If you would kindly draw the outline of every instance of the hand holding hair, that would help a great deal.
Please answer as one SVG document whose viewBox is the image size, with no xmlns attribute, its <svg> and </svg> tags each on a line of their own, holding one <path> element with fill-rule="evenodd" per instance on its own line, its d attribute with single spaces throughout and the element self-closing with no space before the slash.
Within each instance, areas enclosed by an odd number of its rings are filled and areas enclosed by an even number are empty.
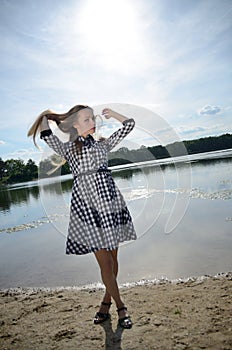
<svg viewBox="0 0 232 350">
<path fill-rule="evenodd" d="M 102 115 L 107 119 L 108 119 L 112 117 L 113 111 L 111 109 L 107 108 L 105 108 L 104 110 L 103 108 Z"/>
<path fill-rule="evenodd" d="M 112 117 L 121 122 L 122 122 L 128 119 L 128 118 L 123 115 L 120 114 L 114 111 L 109 108 L 105 108 L 104 110 L 103 108 L 102 115 L 107 119 L 108 119 Z"/>
</svg>

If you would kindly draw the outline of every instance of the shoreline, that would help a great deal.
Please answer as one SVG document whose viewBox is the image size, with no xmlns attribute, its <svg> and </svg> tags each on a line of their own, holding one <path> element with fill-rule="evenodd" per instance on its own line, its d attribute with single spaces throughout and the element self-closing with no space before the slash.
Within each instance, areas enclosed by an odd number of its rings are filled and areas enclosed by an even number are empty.
<svg viewBox="0 0 232 350">
<path fill-rule="evenodd" d="M 132 286 L 121 286 L 121 294 L 124 301 L 132 318 L 133 326 L 131 330 L 124 330 L 117 326 L 117 314 L 115 305 L 113 304 L 110 311 L 112 319 L 101 325 L 94 325 L 92 321 L 102 299 L 103 289 L 76 289 L 72 287 L 66 287 L 62 289 L 36 290 L 23 289 L 19 290 L 11 289 L 0 291 L 1 312 L 0 345 L 3 350 L 26 350 L 30 349 L 41 350 L 85 349 L 132 350 L 158 349 L 162 350 L 175 349 L 207 349 L 228 350 L 232 348 L 232 303 L 231 299 L 232 291 L 232 272 L 218 274 L 214 276 L 205 276 L 172 282 L 165 280 L 155 283 L 143 283 Z"/>
<path fill-rule="evenodd" d="M 227 272 L 220 272 L 216 274 L 212 275 L 208 275 L 208 274 L 200 276 L 192 276 L 184 278 L 169 279 L 164 277 L 157 279 L 143 279 L 133 282 L 128 282 L 119 284 L 119 289 L 131 288 L 139 286 L 160 285 L 167 284 L 165 285 L 172 284 L 184 284 L 190 282 L 200 282 L 209 279 L 215 279 L 232 278 L 232 270 Z M 43 287 L 21 287 L 23 286 L 4 288 L 0 288 L 0 295 L 6 293 L 10 295 L 14 295 L 25 294 L 29 295 L 34 293 L 43 292 L 49 292 L 74 291 L 89 291 L 89 292 L 98 290 L 100 291 L 105 289 L 104 285 L 100 282 L 79 286 L 74 285 L 72 286 L 65 286 Z"/>
</svg>

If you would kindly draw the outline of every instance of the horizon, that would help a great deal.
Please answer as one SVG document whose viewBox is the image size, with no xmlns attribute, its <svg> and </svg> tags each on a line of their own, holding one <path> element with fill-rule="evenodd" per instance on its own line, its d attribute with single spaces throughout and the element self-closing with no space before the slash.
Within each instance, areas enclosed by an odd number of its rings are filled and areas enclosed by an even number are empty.
<svg viewBox="0 0 232 350">
<path fill-rule="evenodd" d="M 152 145 L 147 145 L 149 146 L 142 145 L 139 147 L 155 147 L 160 146 L 164 147 L 164 148 L 173 144 L 177 142 L 178 143 L 193 141 L 197 141 L 197 140 L 209 138 L 214 137 L 221 137 L 227 135 L 228 135 L 232 136 L 232 133 L 227 133 L 229 132 L 218 135 L 211 135 L 194 139 L 187 139 L 179 141 L 175 141 L 170 143 L 168 143 L 165 145 L 158 145 L 160 144 Z M 39 160 L 39 162 L 37 162 L 34 160 L 36 164 L 38 166 L 40 161 L 44 161 L 45 159 L 49 159 L 49 157 L 57 153 L 53 152 L 50 152 L 49 149 L 47 153 L 48 157 L 48 158 L 45 157 Z M 19 158 L 3 159 L 0 155 L 0 160 L 1 158 L 5 163 L 5 161 L 13 159 L 20 160 L 24 161 L 24 164 L 26 164 L 28 160 L 33 160 L 32 158 L 25 159 L 21 158 Z M 114 153 L 115 152 L 120 151 L 120 146 L 114 148 L 116 149 L 112 151 L 110 151 L 110 153 Z M 123 145 L 122 147 L 124 148 L 124 147 L 128 149 L 129 151 L 134 150 L 136 151 L 140 149 L 139 148 L 135 149 L 137 148 L 130 149 Z M 216 151 L 208 151 L 204 152 L 200 152 L 199 154 L 206 153 L 214 152 Z M 198 153 L 190 153 L 192 154 L 187 153 L 186 156 L 196 154 Z M 225 150 L 227 149 L 219 149 L 219 150 L 215 152 L 221 151 Z M 169 157 L 173 158 L 172 156 Z"/>
</svg>

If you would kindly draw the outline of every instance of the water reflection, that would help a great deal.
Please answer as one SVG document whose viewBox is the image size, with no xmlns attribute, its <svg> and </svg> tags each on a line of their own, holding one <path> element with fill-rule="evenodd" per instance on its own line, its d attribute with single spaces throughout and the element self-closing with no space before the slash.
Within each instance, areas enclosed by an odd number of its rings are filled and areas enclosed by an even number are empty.
<svg viewBox="0 0 232 350">
<path fill-rule="evenodd" d="M 9 187 L 0 190 L 0 211 L 5 212 L 9 211 L 12 206 L 20 206 L 29 204 L 31 198 L 39 199 L 40 191 L 41 189 L 48 194 L 54 194 L 59 195 L 62 193 L 70 193 L 72 188 L 73 182 L 72 175 L 68 176 L 61 176 L 57 178 L 53 178 L 53 177 L 40 180 L 36 183 L 35 181 Z M 116 171 L 113 173 L 113 177 L 117 178 L 122 178 L 127 179 L 132 178 L 133 174 L 141 172 L 141 169 L 125 169 L 127 170 Z"/>
<path fill-rule="evenodd" d="M 118 170 L 114 170 L 112 173 L 113 177 L 117 178 L 117 177 L 119 178 L 128 179 L 132 178 L 132 176 L 138 173 L 141 173 L 142 171 L 141 166 L 140 168 L 128 169 Z"/>
<path fill-rule="evenodd" d="M 191 162 L 193 168 L 194 167 L 206 167 L 210 165 L 216 166 L 223 165 L 227 164 L 230 165 L 232 161 L 232 158 L 226 158 L 222 159 L 202 159 L 196 160 Z"/>
<path fill-rule="evenodd" d="M 45 190 L 43 191 L 51 194 L 55 194 L 59 195 L 62 193 L 70 192 L 72 188 L 73 180 L 69 179 L 71 180 L 62 181 L 62 177 L 60 180 L 60 182 L 51 183 L 44 185 L 40 185 L 41 189 Z"/>
<path fill-rule="evenodd" d="M 218 169 L 219 166 L 231 165 L 232 161 L 230 157 L 223 159 L 204 159 L 194 160 L 187 162 L 172 163 L 166 164 L 142 163 L 135 168 L 113 169 L 112 174 L 116 181 L 122 179 L 130 181 L 132 179 L 140 179 L 140 184 L 135 184 L 139 187 L 147 188 L 149 180 L 146 179 L 152 177 L 155 181 L 155 187 L 164 190 L 172 184 L 172 188 L 176 185 L 177 188 L 181 181 L 182 188 L 188 188 L 190 190 L 189 178 L 187 179 L 184 170 L 190 168 L 190 162 L 192 170 L 197 170 L 201 171 L 201 168 L 209 168 L 208 171 L 212 168 Z M 72 188 L 73 180 L 71 175 L 63 175 L 65 176 L 54 177 L 43 179 L 35 182 L 35 181 L 9 187 L 0 190 L 0 212 L 6 212 L 10 210 L 12 206 L 16 206 L 29 205 L 31 198 L 39 199 L 40 189 L 41 189 L 46 193 L 60 195 L 66 193 L 70 193 Z M 167 178 L 171 171 L 172 173 L 172 178 Z M 181 170 L 183 170 L 183 177 L 181 174 Z M 175 169 L 176 174 L 173 173 Z"/>
<path fill-rule="evenodd" d="M 4 212 L 9 211 L 12 205 L 18 205 L 27 204 L 32 196 L 35 200 L 39 198 L 39 190 L 38 186 L 34 186 L 32 187 L 25 187 L 16 189 L 14 188 L 7 188 L 3 190 L 0 191 L 0 210 Z"/>
</svg>

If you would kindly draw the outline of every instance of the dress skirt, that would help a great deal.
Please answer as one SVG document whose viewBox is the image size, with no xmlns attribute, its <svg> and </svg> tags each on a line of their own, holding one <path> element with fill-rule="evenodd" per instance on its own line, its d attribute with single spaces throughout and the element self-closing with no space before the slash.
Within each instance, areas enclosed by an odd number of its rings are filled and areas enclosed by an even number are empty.
<svg viewBox="0 0 232 350">
<path fill-rule="evenodd" d="M 75 178 L 73 186 L 68 234 L 66 246 L 66 254 L 85 254 L 103 249 L 112 250 L 119 248 L 119 243 L 131 240 L 136 239 L 136 235 L 131 216 L 124 199 L 114 180 L 109 171 L 99 172 L 99 173 L 84 175 Z"/>
</svg>

